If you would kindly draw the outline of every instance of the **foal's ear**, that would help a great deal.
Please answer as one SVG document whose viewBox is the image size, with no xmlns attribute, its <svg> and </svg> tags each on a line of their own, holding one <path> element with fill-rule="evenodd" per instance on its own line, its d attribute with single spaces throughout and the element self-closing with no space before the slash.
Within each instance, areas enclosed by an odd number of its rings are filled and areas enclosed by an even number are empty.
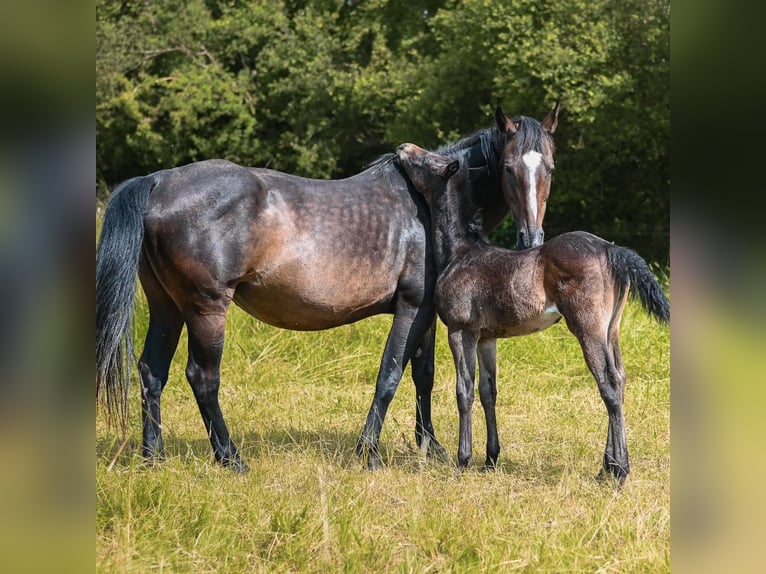
<svg viewBox="0 0 766 574">
<path fill-rule="evenodd" d="M 497 128 L 501 133 L 505 133 L 514 134 L 517 130 L 517 126 L 511 119 L 506 116 L 500 106 L 497 106 L 495 113 L 495 119 Z"/>
<path fill-rule="evenodd" d="M 559 108 L 560 108 L 560 101 L 557 101 L 553 109 L 544 119 L 541 123 L 544 130 L 551 134 L 553 134 L 557 128 Z"/>
<path fill-rule="evenodd" d="M 444 177 L 448 179 L 452 177 L 456 173 L 459 168 L 459 160 L 454 160 L 444 167 L 443 173 Z"/>
</svg>

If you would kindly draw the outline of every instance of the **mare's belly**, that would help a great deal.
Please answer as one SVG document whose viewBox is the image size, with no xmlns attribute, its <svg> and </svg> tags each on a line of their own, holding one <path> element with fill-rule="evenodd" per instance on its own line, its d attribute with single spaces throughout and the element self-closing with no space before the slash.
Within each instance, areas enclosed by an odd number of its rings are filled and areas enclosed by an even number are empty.
<svg viewBox="0 0 766 574">
<path fill-rule="evenodd" d="M 305 277 L 302 273 L 291 273 L 263 278 L 258 277 L 239 284 L 235 292 L 234 302 L 251 315 L 273 326 L 295 330 L 321 330 L 347 324 L 375 314 L 393 312 L 393 300 L 397 285 L 396 278 L 366 273 L 333 275 L 331 268 Z"/>
</svg>

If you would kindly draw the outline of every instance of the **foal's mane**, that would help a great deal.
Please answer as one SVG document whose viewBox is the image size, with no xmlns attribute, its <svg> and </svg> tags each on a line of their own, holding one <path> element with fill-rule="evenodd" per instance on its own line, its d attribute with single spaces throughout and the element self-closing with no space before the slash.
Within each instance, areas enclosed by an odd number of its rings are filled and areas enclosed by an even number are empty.
<svg viewBox="0 0 766 574">
<path fill-rule="evenodd" d="M 368 172 L 371 175 L 379 175 L 384 174 L 390 178 L 397 174 L 403 176 L 405 180 L 408 180 L 406 174 L 399 164 L 396 154 L 390 152 L 381 155 L 366 165 L 364 167 L 362 173 Z M 381 174 L 376 173 L 381 171 Z"/>
<path fill-rule="evenodd" d="M 368 170 L 375 168 L 381 168 L 386 167 L 389 165 L 394 165 L 396 162 L 396 154 L 390 152 L 381 155 L 377 158 L 370 162 L 364 166 L 363 171 Z"/>
</svg>

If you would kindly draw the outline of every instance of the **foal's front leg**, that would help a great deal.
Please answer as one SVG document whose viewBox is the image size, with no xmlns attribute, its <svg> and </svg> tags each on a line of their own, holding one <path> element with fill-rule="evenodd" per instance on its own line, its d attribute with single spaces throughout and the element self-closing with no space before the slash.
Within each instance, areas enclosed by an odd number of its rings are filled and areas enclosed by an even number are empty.
<svg viewBox="0 0 766 574">
<path fill-rule="evenodd" d="M 458 462 L 459 468 L 463 469 L 469 464 L 472 454 L 472 407 L 474 399 L 474 388 L 477 354 L 477 337 L 471 332 L 464 330 L 450 330 L 448 335 L 449 343 L 455 364 L 456 374 L 456 393 L 459 416 L 459 435 Z"/>
<path fill-rule="evenodd" d="M 479 391 L 481 403 L 485 414 L 487 437 L 485 470 L 495 470 L 500 450 L 497 428 L 495 407 L 497 394 L 496 373 L 496 339 L 485 339 L 478 342 L 479 378 Z"/>
</svg>

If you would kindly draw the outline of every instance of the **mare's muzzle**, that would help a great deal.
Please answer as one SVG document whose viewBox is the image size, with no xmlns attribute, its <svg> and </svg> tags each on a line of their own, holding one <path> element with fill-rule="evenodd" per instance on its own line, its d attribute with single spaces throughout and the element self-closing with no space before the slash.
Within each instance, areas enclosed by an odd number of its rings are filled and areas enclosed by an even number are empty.
<svg viewBox="0 0 766 574">
<path fill-rule="evenodd" d="M 535 228 L 531 230 L 522 228 L 518 231 L 516 249 L 521 250 L 541 245 L 544 240 L 544 230 L 541 228 Z"/>
</svg>

